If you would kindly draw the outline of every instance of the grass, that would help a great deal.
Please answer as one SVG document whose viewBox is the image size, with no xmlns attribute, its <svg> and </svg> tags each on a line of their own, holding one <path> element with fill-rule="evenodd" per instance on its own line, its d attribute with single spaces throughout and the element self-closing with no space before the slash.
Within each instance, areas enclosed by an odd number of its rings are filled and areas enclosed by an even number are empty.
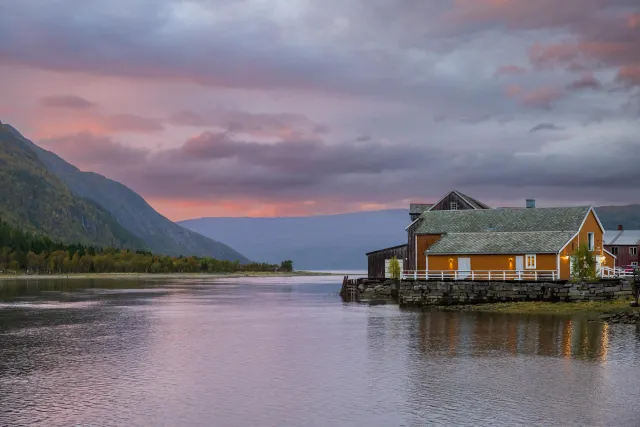
<svg viewBox="0 0 640 427">
<path fill-rule="evenodd" d="M 467 311 L 497 313 L 526 314 L 545 314 L 568 315 L 578 314 L 593 315 L 605 314 L 637 310 L 629 306 L 630 300 L 613 300 L 611 301 L 577 302 L 540 302 L 536 301 L 526 302 L 515 302 L 495 303 L 472 305 L 454 306 L 444 307 L 443 309 L 449 311 Z"/>
</svg>

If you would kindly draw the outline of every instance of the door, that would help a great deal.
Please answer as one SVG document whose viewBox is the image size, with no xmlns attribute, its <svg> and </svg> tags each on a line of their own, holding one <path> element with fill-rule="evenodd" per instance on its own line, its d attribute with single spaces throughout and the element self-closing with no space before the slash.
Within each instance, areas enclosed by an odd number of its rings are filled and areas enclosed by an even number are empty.
<svg viewBox="0 0 640 427">
<path fill-rule="evenodd" d="M 515 267 L 516 273 L 516 278 L 521 280 L 522 272 L 524 269 L 524 256 L 516 256 L 516 269 Z"/>
<path fill-rule="evenodd" d="M 468 278 L 471 274 L 471 259 L 469 258 L 458 258 L 458 271 L 457 275 L 458 279 L 464 279 Z"/>
<path fill-rule="evenodd" d="M 597 277 L 602 277 L 601 264 L 602 266 L 602 258 L 599 254 L 595 257 L 596 261 L 596 273 Z"/>
</svg>

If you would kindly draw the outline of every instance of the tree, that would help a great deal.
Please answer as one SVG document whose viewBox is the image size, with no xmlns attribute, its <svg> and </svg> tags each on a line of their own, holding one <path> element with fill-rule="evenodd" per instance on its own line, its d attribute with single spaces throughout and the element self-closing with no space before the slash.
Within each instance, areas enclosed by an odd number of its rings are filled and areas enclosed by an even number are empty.
<svg viewBox="0 0 640 427">
<path fill-rule="evenodd" d="M 399 280 L 401 275 L 401 270 L 400 265 L 398 260 L 395 256 L 390 260 L 388 268 L 388 272 L 392 279 L 397 280 Z"/>
<path fill-rule="evenodd" d="M 280 270 L 286 272 L 293 272 L 293 261 L 291 260 L 284 260 L 286 261 L 282 261 L 280 266 Z"/>
<path fill-rule="evenodd" d="M 632 305 L 636 307 L 640 306 L 639 305 L 640 295 L 640 268 L 635 268 L 634 270 L 634 274 L 632 282 L 632 286 L 633 296 L 635 300 L 635 304 Z"/>
<path fill-rule="evenodd" d="M 575 280 L 582 282 L 590 280 L 595 280 L 596 276 L 596 261 L 594 256 L 587 245 L 588 244 L 581 244 L 573 255 L 572 262 L 572 275 Z"/>
</svg>

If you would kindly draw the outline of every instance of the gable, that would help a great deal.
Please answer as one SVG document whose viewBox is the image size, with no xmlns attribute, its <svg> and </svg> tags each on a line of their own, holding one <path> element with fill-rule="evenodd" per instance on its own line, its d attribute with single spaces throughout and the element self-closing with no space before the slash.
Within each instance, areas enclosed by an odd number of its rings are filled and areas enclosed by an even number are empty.
<svg viewBox="0 0 640 427">
<path fill-rule="evenodd" d="M 456 210 L 485 209 L 490 209 L 489 206 L 455 190 L 453 190 L 429 209 L 429 211 Z"/>
</svg>

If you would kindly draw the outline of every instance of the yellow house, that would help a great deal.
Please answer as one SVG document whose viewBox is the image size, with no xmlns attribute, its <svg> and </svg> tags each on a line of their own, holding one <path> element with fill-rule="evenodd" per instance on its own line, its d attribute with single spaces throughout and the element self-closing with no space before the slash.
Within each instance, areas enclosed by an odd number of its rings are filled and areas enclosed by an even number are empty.
<svg viewBox="0 0 640 427">
<path fill-rule="evenodd" d="M 604 249 L 603 239 L 604 229 L 593 208 L 589 206 L 583 207 L 469 210 L 451 211 L 429 211 L 422 213 L 420 227 L 415 231 L 416 274 L 435 279 L 439 277 L 446 278 L 484 280 L 567 280 L 571 278 L 571 256 L 582 243 L 586 244 L 595 256 L 598 267 L 615 267 L 615 257 Z"/>
</svg>

